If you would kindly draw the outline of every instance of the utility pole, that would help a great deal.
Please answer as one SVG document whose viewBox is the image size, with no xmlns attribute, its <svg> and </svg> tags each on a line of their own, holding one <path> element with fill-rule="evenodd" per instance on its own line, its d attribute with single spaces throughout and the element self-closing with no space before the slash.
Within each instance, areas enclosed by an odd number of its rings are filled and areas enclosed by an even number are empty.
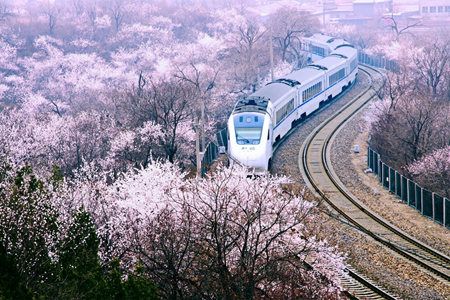
<svg viewBox="0 0 450 300">
<path fill-rule="evenodd" d="M 274 65 L 273 48 L 273 43 L 272 30 L 272 26 L 270 25 L 269 33 L 269 37 L 270 55 L 270 61 L 271 77 L 271 81 L 275 80 L 274 79 Z"/>
<path fill-rule="evenodd" d="M 200 120 L 197 120 L 196 129 L 196 150 L 197 172 L 198 177 L 202 176 L 202 162 L 203 156 L 206 151 L 206 145 L 205 122 L 205 103 L 206 99 L 209 94 L 210 90 L 214 87 L 214 82 L 210 82 L 204 94 L 200 98 Z"/>
<path fill-rule="evenodd" d="M 202 162 L 203 154 L 205 150 L 205 144 L 204 123 L 204 109 L 205 111 L 204 102 L 204 97 L 200 95 L 199 94 L 200 106 L 200 117 L 197 121 L 195 128 L 196 128 L 196 163 L 197 169 L 196 176 L 201 178 L 202 174 Z"/>
<path fill-rule="evenodd" d="M 337 9 L 336 1 L 334 0 L 323 0 L 323 20 L 322 18 L 323 23 L 323 27 L 325 26 L 326 20 L 326 15 L 327 13 L 330 18 L 330 12 Z"/>
<path fill-rule="evenodd" d="M 197 177 L 201 177 L 202 175 L 202 153 L 200 150 L 200 127 L 198 122 L 197 121 L 196 128 L 196 159 L 197 173 Z"/>
<path fill-rule="evenodd" d="M 322 16 L 323 14 L 322 21 L 322 26 L 325 27 L 325 2 L 327 1 L 323 0 L 323 5 L 322 9 L 323 7 Z"/>
<path fill-rule="evenodd" d="M 201 151 L 204 152 L 205 152 L 205 101 L 204 97 L 202 97 L 201 102 L 201 117 L 200 122 L 201 146 Z"/>
</svg>

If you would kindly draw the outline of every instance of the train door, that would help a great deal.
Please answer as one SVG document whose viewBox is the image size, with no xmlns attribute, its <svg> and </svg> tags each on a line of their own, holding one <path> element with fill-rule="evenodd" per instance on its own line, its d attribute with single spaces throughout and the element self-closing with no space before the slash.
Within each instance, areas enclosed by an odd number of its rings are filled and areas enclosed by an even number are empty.
<svg viewBox="0 0 450 300">
<path fill-rule="evenodd" d="M 295 108 L 294 106 L 295 112 L 295 118 L 296 120 L 299 119 L 300 115 L 299 112 L 299 108 L 302 102 L 300 88 L 298 87 L 296 87 L 295 100 Z"/>
<path fill-rule="evenodd" d="M 267 140 L 269 145 L 273 145 L 274 141 L 273 136 L 273 124 L 272 122 L 269 126 Z"/>
</svg>

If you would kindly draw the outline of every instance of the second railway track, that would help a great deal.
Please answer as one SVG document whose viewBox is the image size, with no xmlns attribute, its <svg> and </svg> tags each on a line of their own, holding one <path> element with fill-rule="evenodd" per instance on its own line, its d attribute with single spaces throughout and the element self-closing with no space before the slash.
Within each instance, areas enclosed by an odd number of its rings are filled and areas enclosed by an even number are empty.
<svg viewBox="0 0 450 300">
<path fill-rule="evenodd" d="M 355 114 L 368 104 L 372 98 L 376 96 L 376 91 L 381 87 L 380 80 L 381 73 L 374 69 L 364 66 L 360 69 L 370 77 L 371 83 L 369 87 L 325 121 L 310 135 L 303 144 L 299 156 L 299 166 L 306 182 L 323 200 L 349 222 L 363 232 L 390 249 L 422 268 L 435 275 L 448 285 L 450 278 L 450 259 L 446 256 L 417 241 L 391 225 L 373 213 L 349 192 L 336 175 L 330 162 L 330 146 L 339 129 Z M 359 283 L 359 288 L 354 287 L 348 282 L 350 292 L 354 294 L 356 298 L 367 299 L 394 298 L 352 271 L 348 271 L 353 283 Z"/>
</svg>

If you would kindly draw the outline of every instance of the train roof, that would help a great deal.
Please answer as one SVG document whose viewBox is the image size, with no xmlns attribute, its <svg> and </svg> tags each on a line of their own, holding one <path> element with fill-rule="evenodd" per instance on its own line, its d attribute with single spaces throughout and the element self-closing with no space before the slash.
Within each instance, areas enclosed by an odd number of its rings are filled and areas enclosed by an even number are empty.
<svg viewBox="0 0 450 300">
<path fill-rule="evenodd" d="M 336 56 L 328 56 L 316 62 L 316 64 L 326 68 L 327 70 L 331 70 L 343 64 L 346 60 L 345 59 L 347 58 Z"/>
<path fill-rule="evenodd" d="M 310 82 L 318 78 L 324 74 L 324 70 L 309 66 L 308 66 L 301 69 L 294 71 L 286 76 L 284 78 L 297 81 L 303 86 L 308 84 Z"/>
<path fill-rule="evenodd" d="M 268 103 L 268 99 L 264 97 L 253 96 L 249 96 L 238 101 L 235 106 L 234 112 L 241 112 L 245 111 L 252 112 L 262 111 L 266 111 Z"/>
<path fill-rule="evenodd" d="M 292 90 L 292 86 L 291 85 L 275 81 L 275 82 L 270 83 L 261 88 L 249 96 L 250 97 L 262 97 L 267 99 L 274 104 L 277 100 L 281 99 L 288 93 Z"/>
<path fill-rule="evenodd" d="M 321 33 L 316 33 L 309 37 L 304 38 L 304 40 L 306 40 L 319 43 L 326 44 L 328 40 L 333 39 L 333 37 L 325 35 Z"/>
<path fill-rule="evenodd" d="M 351 45 L 347 44 L 339 47 L 330 54 L 331 56 L 335 55 L 334 56 L 338 55 L 350 58 L 357 55 L 357 50 Z"/>
<path fill-rule="evenodd" d="M 282 78 L 277 79 L 263 87 L 254 93 L 249 96 L 249 98 L 255 97 L 268 99 L 275 106 L 288 93 L 293 91 L 293 87 L 298 86 L 302 86 L 307 85 L 311 82 L 321 77 L 324 73 L 325 69 L 314 65 L 310 65 L 303 68 L 299 70 L 294 71 L 287 75 Z"/>
<path fill-rule="evenodd" d="M 348 43 L 344 40 L 339 38 L 336 38 L 319 33 L 320 34 L 315 34 L 308 38 L 304 38 L 305 41 L 309 41 L 309 42 L 321 45 L 325 47 L 327 47 L 332 50 L 334 50 L 341 45 L 347 44 Z"/>
</svg>

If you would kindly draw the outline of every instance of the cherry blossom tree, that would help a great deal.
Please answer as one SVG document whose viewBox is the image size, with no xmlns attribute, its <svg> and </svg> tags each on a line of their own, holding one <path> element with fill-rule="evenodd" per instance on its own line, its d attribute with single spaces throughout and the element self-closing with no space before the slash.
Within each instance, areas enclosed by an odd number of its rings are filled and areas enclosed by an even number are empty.
<svg viewBox="0 0 450 300">
<path fill-rule="evenodd" d="M 17 50 L 15 46 L 10 44 L 2 38 L 0 38 L 0 99 L 2 99 L 1 103 L 2 102 L 7 104 L 16 102 L 20 96 L 13 90 L 20 90 L 14 83 L 23 79 L 18 75 L 19 69 L 17 62 Z"/>
<path fill-rule="evenodd" d="M 36 112 L 36 108 L 28 108 L 22 112 L 12 111 L 0 117 L 2 121 L 1 127 L 4 134 L 0 134 L 0 139 L 3 143 L 2 151 L 21 165 L 31 165 L 42 174 L 48 174 L 54 166 L 58 166 L 65 174 L 71 174 L 75 170 L 80 168 L 86 163 L 95 162 L 104 169 L 118 172 L 142 165 L 146 166 L 149 162 L 153 149 L 157 149 L 159 141 L 162 136 L 161 127 L 151 122 L 146 122 L 140 127 L 129 129 L 116 126 L 115 120 L 107 113 L 83 112 L 74 116 L 43 115 Z M 27 115 L 31 111 L 36 115 Z M 154 156 L 159 154 L 155 151 Z"/>
<path fill-rule="evenodd" d="M 118 33 L 123 23 L 125 15 L 125 1 L 123 0 L 111 0 L 113 1 L 108 1 L 109 9 L 112 18 L 114 22 L 114 27 L 116 31 Z"/>
<path fill-rule="evenodd" d="M 193 114 L 191 103 L 193 103 L 193 89 L 179 81 L 172 82 L 168 81 L 163 81 L 159 84 L 153 83 L 146 98 L 149 100 L 150 109 L 148 112 L 154 122 L 162 127 L 163 136 L 160 138 L 160 142 L 167 157 L 170 162 L 174 162 L 178 151 L 189 145 L 192 147 L 195 137 L 192 126 Z"/>
<path fill-rule="evenodd" d="M 408 166 L 407 169 L 412 175 L 415 180 L 425 187 L 448 198 L 450 195 L 450 145 L 434 151 L 422 157 Z"/>
<path fill-rule="evenodd" d="M 83 14 L 85 7 L 85 5 L 84 0 L 73 0 L 71 1 L 72 7 L 76 15 L 79 16 Z"/>
<path fill-rule="evenodd" d="M 397 106 L 403 96 L 404 95 L 413 93 L 415 88 L 407 69 L 401 66 L 398 73 L 387 72 L 384 79 L 382 89 L 378 93 L 379 98 L 384 100 L 381 104 L 383 113 L 390 115 L 393 110 L 397 109 Z"/>
<path fill-rule="evenodd" d="M 60 7 L 58 2 L 49 0 L 40 1 L 42 13 L 46 16 L 47 21 L 48 33 L 49 35 L 53 35 L 55 32 L 55 26 L 56 28 L 58 18 L 61 13 L 62 8 Z"/>
<path fill-rule="evenodd" d="M 401 22 L 394 16 L 394 12 L 390 15 L 382 17 L 387 21 L 388 25 L 387 25 L 393 32 L 395 36 L 395 40 L 398 41 L 402 35 L 408 34 L 412 34 L 409 29 L 419 26 L 421 24 L 421 20 L 417 21 L 410 22 L 409 19 L 406 22 L 406 24 L 401 24 Z"/>
<path fill-rule="evenodd" d="M 436 41 L 432 42 L 426 46 L 414 57 L 415 69 L 418 76 L 425 84 L 424 84 L 430 91 L 434 98 L 441 92 L 442 95 L 443 84 L 445 87 L 445 78 L 450 72 L 450 62 L 449 58 L 450 48 L 448 39 L 443 41 Z"/>
<path fill-rule="evenodd" d="M 137 242 L 135 251 L 144 264 L 145 272 L 159 285 L 165 297 L 180 298 L 193 296 L 218 297 L 258 298 L 263 295 L 273 297 L 305 297 L 309 298 L 338 297 L 340 284 L 338 278 L 342 265 L 342 259 L 333 248 L 311 236 L 307 224 L 313 219 L 312 204 L 283 190 L 282 184 L 286 182 L 286 178 L 267 176 L 255 179 L 247 178 L 245 169 L 219 169 L 217 173 L 204 179 L 189 179 L 181 181 L 176 177 L 160 183 L 160 177 L 167 179 L 168 175 L 152 176 L 145 169 L 136 175 L 131 183 L 121 184 L 129 194 L 122 194 L 121 202 L 139 213 L 143 222 L 138 222 L 134 237 Z M 145 186 L 152 186 L 155 193 L 149 193 L 142 189 L 142 181 L 148 182 Z"/>
<path fill-rule="evenodd" d="M 3 73 L 4 72 L 13 71 L 17 71 L 17 66 L 15 62 L 17 61 L 17 49 L 2 38 L 1 40 L 0 38 L 0 63 L 1 67 L 0 71 Z"/>
<path fill-rule="evenodd" d="M 6 0 L 2 0 L 1 2 L 0 0 L 0 22 L 4 21 L 8 17 L 12 15 L 11 8 L 10 4 Z"/>
<path fill-rule="evenodd" d="M 217 37 L 219 36 L 223 36 L 225 40 L 232 41 L 227 37 L 232 37 L 233 34 L 238 31 L 239 26 L 244 26 L 247 21 L 247 17 L 243 14 L 242 10 L 240 11 L 235 8 L 229 8 L 227 9 L 222 9 L 215 11 L 212 15 L 214 22 L 208 23 L 207 26 L 209 30 L 213 35 Z"/>
<path fill-rule="evenodd" d="M 98 6 L 96 2 L 92 2 L 94 3 L 90 3 L 85 14 L 85 19 L 87 19 L 89 24 L 91 36 L 91 39 L 96 39 L 98 35 L 98 31 L 104 29 L 108 29 L 112 24 L 111 17 L 107 14 Z"/>
<path fill-rule="evenodd" d="M 335 23 L 329 23 L 325 25 L 325 29 L 324 31 L 328 33 L 330 36 L 343 38 L 344 39 L 348 41 L 352 41 L 356 37 L 357 33 L 356 26 L 352 25 L 343 24 Z"/>
<path fill-rule="evenodd" d="M 171 10 L 167 10 L 170 12 L 170 16 L 173 21 L 177 25 L 174 30 L 175 37 L 181 41 L 190 42 L 196 40 L 199 32 L 207 32 L 207 24 L 208 24 L 214 21 L 210 13 L 204 5 L 198 3 L 196 4 L 173 6 Z"/>
<path fill-rule="evenodd" d="M 127 170 L 131 167 L 136 167 L 141 166 L 146 167 L 150 162 L 152 155 L 152 149 L 156 148 L 158 139 L 163 137 L 161 127 L 160 125 L 156 125 L 150 121 L 144 123 L 142 127 L 138 128 L 133 128 L 133 130 L 121 130 L 111 141 L 111 147 L 103 165 L 104 168 L 110 170 Z"/>
<path fill-rule="evenodd" d="M 240 91 L 247 90 L 255 91 L 259 77 L 263 70 L 268 71 L 268 47 L 264 44 L 266 40 L 263 38 L 267 30 L 260 24 L 249 20 L 242 25 L 238 26 L 237 30 L 232 38 L 234 45 L 230 50 L 230 57 L 228 58 L 233 67 L 234 79 Z M 267 66 L 264 69 L 263 65 Z"/>
<path fill-rule="evenodd" d="M 446 45 L 440 46 L 436 43 L 426 44 L 422 41 L 413 41 L 403 37 L 400 41 L 389 44 L 378 53 L 384 53 L 390 58 L 396 59 L 400 67 L 397 73 L 387 72 L 384 87 L 379 95 L 383 100 L 377 105 L 378 115 L 376 122 L 372 124 L 371 135 L 371 143 L 395 167 L 402 168 L 407 166 L 438 149 L 447 146 L 449 138 L 448 121 L 449 107 L 446 98 L 446 92 L 447 80 L 445 75 L 448 71 L 448 63 L 445 57 Z M 374 46 L 373 51 L 377 51 Z"/>
<path fill-rule="evenodd" d="M 401 167 L 409 164 L 426 154 L 434 150 L 441 148 L 447 144 L 450 138 L 450 132 L 448 129 L 448 123 L 449 105 L 443 101 L 435 101 L 422 95 L 412 93 L 404 95 L 395 102 L 389 102 L 382 106 L 379 106 L 381 109 L 378 120 L 372 124 L 371 135 L 371 143 L 379 152 L 384 157 L 395 167 Z"/>
<path fill-rule="evenodd" d="M 300 48 L 300 38 L 306 35 L 316 32 L 319 26 L 317 18 L 316 19 L 307 12 L 289 7 L 280 9 L 270 16 L 269 25 L 271 29 L 271 33 L 275 42 L 275 44 L 281 53 L 282 62 L 288 59 L 288 54 L 298 59 Z"/>
<path fill-rule="evenodd" d="M 108 91 L 108 86 L 113 85 L 118 88 L 121 86 L 120 82 L 128 82 L 119 71 L 112 68 L 100 57 L 95 54 L 76 54 L 74 53 L 64 54 L 58 45 L 61 41 L 45 37 L 42 37 L 36 40 L 36 46 L 39 50 L 33 58 L 26 60 L 25 65 L 31 85 L 31 89 L 34 93 L 38 93 L 45 97 L 53 106 L 54 112 L 61 115 L 68 111 L 73 112 L 82 109 L 88 108 L 94 104 L 91 100 L 93 98 L 97 100 L 96 105 L 102 100 L 101 95 Z"/>
<path fill-rule="evenodd" d="M 147 168 L 130 171 L 112 185 L 108 185 L 106 177 L 97 171 L 92 164 L 88 165 L 71 181 L 65 181 L 59 189 L 60 193 L 54 198 L 60 210 L 73 213 L 81 204 L 92 217 L 98 232 L 102 260 L 107 261 L 114 257 L 121 257 L 122 263 L 129 267 L 138 262 L 142 265 L 144 274 L 156 283 L 164 297 L 180 298 L 193 296 L 214 297 L 238 297 L 257 298 L 263 295 L 273 297 L 338 298 L 340 291 L 339 275 L 343 268 L 343 258 L 333 247 L 315 237 L 313 231 L 315 220 L 314 205 L 291 193 L 282 186 L 288 182 L 286 178 L 267 176 L 254 179 L 248 178 L 244 169 L 239 168 L 227 169 L 222 167 L 214 174 L 205 178 L 189 178 L 174 165 L 168 162 L 152 161 Z"/>
</svg>

